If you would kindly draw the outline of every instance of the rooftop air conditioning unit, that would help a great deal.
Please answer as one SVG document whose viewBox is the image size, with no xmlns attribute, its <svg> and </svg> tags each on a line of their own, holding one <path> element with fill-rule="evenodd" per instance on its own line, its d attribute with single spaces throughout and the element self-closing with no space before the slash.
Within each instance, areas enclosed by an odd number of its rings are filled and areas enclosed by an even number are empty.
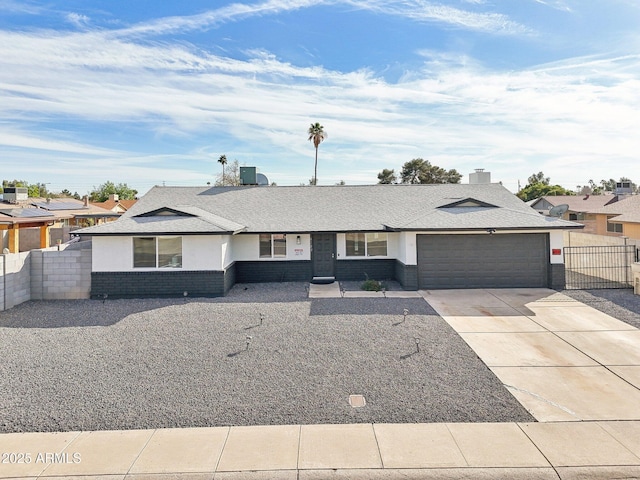
<svg viewBox="0 0 640 480">
<path fill-rule="evenodd" d="M 256 167 L 240 167 L 240 185 L 258 185 L 257 176 L 257 171 Z"/>
<path fill-rule="evenodd" d="M 3 201 L 10 203 L 17 203 L 20 201 L 26 201 L 28 198 L 28 189 L 25 187 L 5 187 L 3 191 Z"/>
</svg>

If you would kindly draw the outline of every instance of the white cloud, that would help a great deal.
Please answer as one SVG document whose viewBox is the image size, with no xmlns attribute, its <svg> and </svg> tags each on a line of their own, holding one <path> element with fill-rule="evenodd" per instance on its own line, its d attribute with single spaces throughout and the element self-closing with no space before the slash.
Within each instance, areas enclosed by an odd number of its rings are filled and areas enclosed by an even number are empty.
<svg viewBox="0 0 640 480">
<path fill-rule="evenodd" d="M 66 17 L 67 21 L 77 27 L 82 28 L 87 27 L 90 22 L 90 18 L 85 15 L 80 14 L 72 12 L 67 14 Z"/>
<path fill-rule="evenodd" d="M 320 120 L 332 136 L 321 148 L 320 180 L 331 184 L 343 178 L 347 183 L 375 181 L 375 173 L 383 168 L 398 168 L 404 161 L 417 157 L 429 158 L 433 163 L 465 173 L 481 167 L 494 171 L 494 177 L 514 189 L 516 180 L 531 175 L 529 165 L 552 176 L 552 180 L 570 187 L 594 178 L 633 176 L 640 144 L 636 131 L 640 120 L 640 56 L 580 57 L 528 70 L 505 72 L 489 70 L 468 56 L 423 52 L 426 61 L 422 69 L 409 72 L 397 83 L 390 83 L 369 71 L 340 72 L 320 67 L 301 67 L 281 61 L 267 51 L 255 50 L 246 61 L 206 53 L 178 43 L 138 43 L 130 37 L 99 31 L 65 33 L 41 32 L 0 32 L 0 153 L 35 175 L 58 177 L 62 183 L 71 164 L 82 166 L 76 182 L 93 181 L 87 188 L 108 179 L 125 181 L 139 189 L 163 181 L 190 184 L 213 179 L 216 155 L 224 153 L 280 174 L 270 180 L 296 184 L 309 178 L 312 149 L 304 134 L 309 123 Z M 160 140 L 166 144 L 191 144 L 184 152 L 143 155 L 115 147 L 103 139 L 87 138 L 70 126 L 62 138 L 62 121 L 115 131 L 134 125 L 150 145 Z M 271 8 L 293 8 L 305 2 L 268 2 Z M 119 172 L 121 179 L 111 178 L 111 172 Z"/>
</svg>

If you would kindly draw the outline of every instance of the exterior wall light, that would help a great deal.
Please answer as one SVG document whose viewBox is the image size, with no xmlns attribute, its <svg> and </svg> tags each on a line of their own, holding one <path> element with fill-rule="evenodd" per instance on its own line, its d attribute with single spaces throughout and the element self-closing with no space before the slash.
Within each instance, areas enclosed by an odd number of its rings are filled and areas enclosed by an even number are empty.
<svg viewBox="0 0 640 480">
<path fill-rule="evenodd" d="M 301 236 L 299 235 L 297 235 L 296 239 L 296 243 L 297 245 L 301 245 Z"/>
</svg>

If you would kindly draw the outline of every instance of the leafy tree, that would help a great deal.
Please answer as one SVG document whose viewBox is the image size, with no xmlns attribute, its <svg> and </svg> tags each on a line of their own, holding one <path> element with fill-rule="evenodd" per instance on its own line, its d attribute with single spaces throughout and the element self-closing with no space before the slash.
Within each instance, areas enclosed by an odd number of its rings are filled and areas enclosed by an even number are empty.
<svg viewBox="0 0 640 480">
<path fill-rule="evenodd" d="M 114 184 L 112 181 L 108 181 L 95 188 L 89 193 L 89 200 L 93 202 L 103 202 L 109 199 L 109 196 L 116 193 L 120 199 L 135 199 L 137 194 L 137 190 L 131 188 L 125 183 Z"/>
<path fill-rule="evenodd" d="M 218 164 L 219 162 L 222 166 L 222 179 L 224 182 L 225 174 L 225 166 L 227 163 L 227 159 L 226 155 L 221 155 L 218 160 Z"/>
<path fill-rule="evenodd" d="M 65 188 L 60 192 L 60 196 L 64 197 L 68 197 L 80 200 L 81 198 L 77 191 L 72 194 L 69 190 Z"/>
<path fill-rule="evenodd" d="M 338 186 L 342 186 L 346 185 L 346 182 L 343 180 L 341 180 L 334 185 Z"/>
<path fill-rule="evenodd" d="M 544 196 L 563 195 L 575 195 L 575 193 L 566 189 L 559 185 L 549 185 L 539 182 L 538 183 L 530 184 L 520 190 L 516 195 L 525 202 Z"/>
<path fill-rule="evenodd" d="M 541 171 L 536 174 L 535 173 L 531 175 L 528 179 L 528 185 L 533 185 L 537 183 L 540 183 L 544 185 L 550 185 L 550 177 L 545 177 L 542 171 Z"/>
<path fill-rule="evenodd" d="M 320 123 L 316 122 L 311 124 L 307 132 L 309 136 L 308 140 L 313 142 L 315 149 L 315 161 L 314 168 L 313 185 L 317 185 L 317 168 L 318 148 L 320 144 L 329 136 Z"/>
<path fill-rule="evenodd" d="M 3 180 L 2 185 L 2 192 L 7 187 L 22 187 L 27 188 L 28 197 L 35 198 L 39 198 L 48 196 L 49 194 L 45 183 L 41 183 L 29 184 L 27 181 L 14 179 L 13 181 Z"/>
<path fill-rule="evenodd" d="M 227 164 L 227 167 L 222 175 L 218 175 L 214 184 L 216 186 L 237 186 L 241 185 L 240 178 L 240 166 L 238 160 L 234 160 L 233 162 Z"/>
<path fill-rule="evenodd" d="M 378 175 L 379 184 L 389 184 L 396 183 L 397 181 L 397 177 L 394 171 L 394 169 L 388 170 L 390 169 L 383 169 Z"/>
<path fill-rule="evenodd" d="M 447 170 L 432 164 L 427 160 L 421 158 L 417 158 L 407 162 L 403 166 L 400 174 L 402 183 L 421 184 L 434 184 L 459 183 L 462 177 L 455 169 Z"/>
</svg>

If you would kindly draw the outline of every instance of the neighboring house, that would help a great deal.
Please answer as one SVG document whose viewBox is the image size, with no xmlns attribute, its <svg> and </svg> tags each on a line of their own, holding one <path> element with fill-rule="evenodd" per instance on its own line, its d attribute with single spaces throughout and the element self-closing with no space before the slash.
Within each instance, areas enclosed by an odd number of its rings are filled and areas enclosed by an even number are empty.
<svg viewBox="0 0 640 480">
<path fill-rule="evenodd" d="M 154 187 L 117 221 L 84 229 L 79 234 L 92 237 L 92 294 L 113 297 L 174 296 L 222 296 L 236 283 L 295 281 L 327 282 L 335 280 L 395 279 L 406 289 L 509 287 L 564 287 L 563 234 L 564 229 L 581 229 L 582 225 L 537 214 L 500 184 L 446 184 L 442 185 L 390 185 L 270 187 Z"/>
<path fill-rule="evenodd" d="M 75 228 L 85 227 L 101 223 L 119 216 L 108 210 L 89 205 L 87 201 L 78 200 L 71 198 L 58 198 L 52 199 L 25 197 L 15 198 L 5 193 L 0 204 L 0 233 L 2 233 L 2 246 L 13 253 L 35 249 L 49 247 L 58 240 L 66 242 L 69 238 L 69 231 Z"/>
<path fill-rule="evenodd" d="M 111 211 L 115 213 L 122 214 L 129 210 L 137 201 L 136 199 L 128 200 L 121 200 L 117 194 L 110 194 L 108 200 L 103 202 L 91 202 L 92 205 Z"/>
<path fill-rule="evenodd" d="M 597 219 L 597 234 L 615 236 L 625 236 L 634 239 L 640 240 L 640 195 L 628 195 L 622 197 L 616 202 L 606 206 L 595 212 Z"/>
<path fill-rule="evenodd" d="M 568 210 L 560 217 L 565 220 L 574 221 L 584 225 L 583 233 L 597 234 L 597 221 L 595 212 L 610 204 L 617 202 L 618 198 L 616 195 L 608 194 L 606 195 L 573 195 L 551 196 L 544 196 L 532 201 L 528 202 L 530 206 L 543 215 L 549 215 L 549 210 L 554 207 L 564 204 L 568 206 Z"/>
</svg>

